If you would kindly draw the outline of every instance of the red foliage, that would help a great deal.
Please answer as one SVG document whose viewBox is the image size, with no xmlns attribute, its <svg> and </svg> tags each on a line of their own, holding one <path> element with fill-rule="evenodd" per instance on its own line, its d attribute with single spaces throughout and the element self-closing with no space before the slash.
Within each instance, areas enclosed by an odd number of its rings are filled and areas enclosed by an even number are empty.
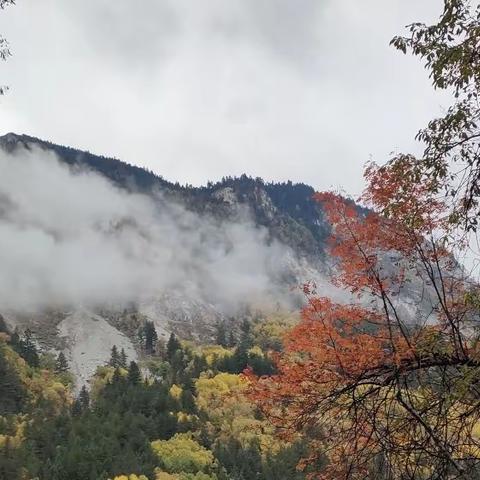
<svg viewBox="0 0 480 480">
<path fill-rule="evenodd" d="M 315 197 L 332 225 L 330 252 L 337 261 L 333 282 L 352 293 L 359 299 L 356 304 L 336 304 L 329 298 L 315 298 L 309 285 L 304 288 L 309 303 L 303 310 L 300 323 L 285 337 L 284 352 L 278 358 L 278 375 L 256 379 L 250 372 L 251 386 L 250 395 L 286 437 L 297 431 L 316 432 L 312 437 L 314 455 L 299 466 L 305 467 L 322 451 L 329 460 L 327 468 L 312 475 L 324 479 L 364 478 L 380 457 L 392 468 L 397 467 L 407 479 L 431 455 L 429 462 L 442 463 L 435 473 L 462 469 L 451 452 L 456 450 L 448 442 L 463 435 L 472 442 L 471 423 L 460 421 L 462 408 L 438 398 L 439 386 L 433 387 L 430 372 L 442 367 L 448 374 L 441 377 L 441 388 L 451 388 L 450 368 L 469 366 L 477 368 L 476 348 L 465 333 L 464 323 L 474 309 L 465 299 L 469 286 L 439 235 L 448 228 L 445 205 L 431 197 L 431 186 L 416 181 L 414 160 L 406 156 L 403 163 L 385 167 L 368 166 L 365 175 L 369 186 L 362 198 L 371 209 L 361 209 L 353 202 L 333 193 L 317 193 Z M 438 322 L 433 326 L 423 324 L 412 328 L 412 319 L 399 310 L 396 300 L 411 279 L 422 283 L 435 300 L 431 307 Z M 423 381 L 421 402 L 410 395 Z M 424 435 L 424 444 L 419 448 L 417 438 Z M 431 415 L 435 419 L 433 427 L 427 424 Z M 452 429 L 454 415 L 460 418 Z M 439 415 L 448 420 L 438 421 Z"/>
</svg>

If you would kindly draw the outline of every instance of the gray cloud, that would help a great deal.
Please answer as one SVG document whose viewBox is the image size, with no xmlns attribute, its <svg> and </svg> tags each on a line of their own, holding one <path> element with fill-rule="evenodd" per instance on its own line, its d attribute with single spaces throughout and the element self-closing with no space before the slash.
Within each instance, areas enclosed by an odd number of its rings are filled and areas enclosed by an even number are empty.
<svg viewBox="0 0 480 480">
<path fill-rule="evenodd" d="M 0 29 L 11 41 L 15 56 L 2 67 L 1 74 L 13 89 L 1 103 L 0 130 L 23 132 L 108 155 L 148 167 L 170 179 L 197 184 L 244 172 L 269 179 L 305 181 L 320 189 L 341 185 L 354 194 L 362 189 L 362 165 L 371 157 L 382 163 L 393 150 L 418 150 L 413 135 L 447 102 L 444 96 L 433 92 L 426 74 L 418 60 L 402 56 L 387 44 L 408 22 L 434 19 L 441 11 L 439 0 L 297 0 L 209 0 L 202 2 L 183 0 L 146 0 L 141 2 L 96 0 L 78 2 L 25 0 L 0 15 Z"/>
<path fill-rule="evenodd" d="M 219 223 L 206 217 L 200 218 L 177 204 L 169 203 L 160 197 L 155 202 L 149 197 L 121 191 L 96 174 L 85 172 L 72 172 L 52 155 L 41 151 L 20 151 L 14 155 L 0 154 L 0 287 L 0 305 L 5 309 L 21 310 L 55 306 L 123 305 L 127 302 L 152 298 L 166 291 L 188 292 L 187 298 L 215 304 L 224 309 L 235 308 L 247 298 L 259 301 L 268 297 L 275 287 L 275 279 L 287 250 L 276 243 L 267 245 L 265 230 L 256 228 L 248 221 Z"/>
</svg>

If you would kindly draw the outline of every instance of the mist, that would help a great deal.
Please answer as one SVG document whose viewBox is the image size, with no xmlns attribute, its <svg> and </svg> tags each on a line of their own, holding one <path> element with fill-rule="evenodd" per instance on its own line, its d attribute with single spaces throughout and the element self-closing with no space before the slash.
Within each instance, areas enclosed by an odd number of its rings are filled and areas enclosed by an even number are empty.
<svg viewBox="0 0 480 480">
<path fill-rule="evenodd" d="M 275 242 L 268 242 L 266 229 L 255 227 L 246 213 L 240 222 L 222 222 L 187 211 L 183 206 L 167 201 L 159 194 L 153 197 L 127 192 L 116 187 L 104 178 L 92 172 L 74 170 L 59 161 L 53 153 L 37 149 L 29 150 L 23 149 L 11 154 L 0 152 L 0 308 L 23 311 L 60 306 L 93 306 L 109 304 L 122 305 L 155 296 L 166 291 L 187 292 L 189 297 L 230 309 L 248 299 L 258 301 L 274 294 L 276 277 L 281 274 L 283 259 L 288 255 L 287 248 Z"/>
</svg>

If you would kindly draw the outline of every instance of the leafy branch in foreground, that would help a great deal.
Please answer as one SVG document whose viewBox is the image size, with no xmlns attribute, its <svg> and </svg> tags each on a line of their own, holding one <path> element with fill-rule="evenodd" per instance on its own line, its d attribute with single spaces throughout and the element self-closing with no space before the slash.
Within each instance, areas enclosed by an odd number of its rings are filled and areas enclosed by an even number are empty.
<svg viewBox="0 0 480 480">
<path fill-rule="evenodd" d="M 455 100 L 444 116 L 431 121 L 426 128 L 418 132 L 417 139 L 425 144 L 424 156 L 417 164 L 418 181 L 426 180 L 430 182 L 432 195 L 443 191 L 451 198 L 452 208 L 451 223 L 464 226 L 468 231 L 476 231 L 478 223 L 480 188 L 480 131 L 479 127 L 480 115 L 479 93 L 480 81 L 480 4 L 464 0 L 444 0 L 444 9 L 439 21 L 433 25 L 415 23 L 409 26 L 410 33 L 409 37 L 395 37 L 391 43 L 397 48 L 405 53 L 409 51 L 423 60 L 433 82 L 434 88 L 447 89 L 453 92 Z M 402 161 L 402 154 L 392 160 L 392 164 Z"/>
<path fill-rule="evenodd" d="M 8 59 L 11 54 L 8 41 L 0 35 L 0 60 L 4 61 Z M 7 6 L 15 4 L 15 0 L 0 0 L 0 9 L 2 10 L 6 8 Z M 5 86 L 0 86 L 0 95 L 4 95 L 9 88 Z"/>
<path fill-rule="evenodd" d="M 361 301 L 340 306 L 327 298 L 318 298 L 313 290 L 305 288 L 310 300 L 300 323 L 285 339 L 285 351 L 278 356 L 276 376 L 258 378 L 251 374 L 251 396 L 267 416 L 288 436 L 299 430 L 316 431 L 317 451 L 325 451 L 329 461 L 328 467 L 312 476 L 324 479 L 471 479 L 480 476 L 480 334 L 478 326 L 480 295 L 478 283 L 472 280 L 450 252 L 468 248 L 469 233 L 476 232 L 480 210 L 480 110 L 479 97 L 480 75 L 480 4 L 465 0 L 444 0 L 444 10 L 435 25 L 416 23 L 409 27 L 410 36 L 393 38 L 392 44 L 405 53 L 410 52 L 424 60 L 435 88 L 451 90 L 455 101 L 443 117 L 432 120 L 416 137 L 426 146 L 422 158 L 406 154 L 399 154 L 384 166 L 369 165 L 366 170 L 367 189 L 362 198 L 369 210 L 363 214 L 352 202 L 330 193 L 316 195 L 333 226 L 331 252 L 338 260 L 334 275 L 336 284 L 349 291 Z M 305 459 L 301 466 L 312 464 L 314 455 Z"/>
<path fill-rule="evenodd" d="M 355 304 L 338 304 L 327 298 L 317 297 L 313 289 L 306 288 L 310 303 L 302 312 L 302 320 L 286 337 L 285 350 L 277 362 L 278 375 L 259 378 L 251 375 L 251 396 L 263 412 L 282 430 L 286 438 L 298 431 L 318 430 L 316 452 L 326 452 L 330 465 L 316 476 L 323 479 L 351 479 L 376 478 L 397 479 L 472 478 L 480 458 L 480 393 L 478 379 L 480 372 L 480 354 L 479 333 L 474 321 L 478 311 L 471 299 L 478 298 L 478 287 L 469 281 L 437 235 L 447 223 L 445 217 L 446 207 L 429 199 L 428 186 L 407 183 L 408 171 L 406 163 L 402 172 L 369 166 L 366 173 L 369 187 L 363 197 L 372 209 L 383 210 L 394 191 L 410 189 L 410 194 L 398 199 L 394 218 L 387 218 L 372 211 L 365 215 L 350 201 L 331 193 L 316 194 L 333 226 L 331 254 L 338 259 L 334 283 L 352 292 Z M 303 467 L 317 460 L 315 454 L 303 461 Z"/>
</svg>

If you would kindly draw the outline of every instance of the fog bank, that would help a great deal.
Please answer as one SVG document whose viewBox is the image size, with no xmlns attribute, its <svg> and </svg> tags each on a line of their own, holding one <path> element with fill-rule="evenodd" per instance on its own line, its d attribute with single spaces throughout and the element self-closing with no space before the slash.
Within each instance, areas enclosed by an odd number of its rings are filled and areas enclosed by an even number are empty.
<svg viewBox="0 0 480 480">
<path fill-rule="evenodd" d="M 255 227 L 247 217 L 239 223 L 225 222 L 220 224 L 212 219 L 197 216 L 179 205 L 164 200 L 126 192 L 115 187 L 98 174 L 84 171 L 73 171 L 50 153 L 36 149 L 18 151 L 14 154 L 0 153 L 0 307 L 19 311 L 55 306 L 122 304 L 156 295 L 165 290 L 181 291 L 193 298 L 230 308 L 247 299 L 257 301 L 271 293 L 286 252 L 286 248 L 276 243 L 267 246 L 265 230 Z"/>
</svg>

